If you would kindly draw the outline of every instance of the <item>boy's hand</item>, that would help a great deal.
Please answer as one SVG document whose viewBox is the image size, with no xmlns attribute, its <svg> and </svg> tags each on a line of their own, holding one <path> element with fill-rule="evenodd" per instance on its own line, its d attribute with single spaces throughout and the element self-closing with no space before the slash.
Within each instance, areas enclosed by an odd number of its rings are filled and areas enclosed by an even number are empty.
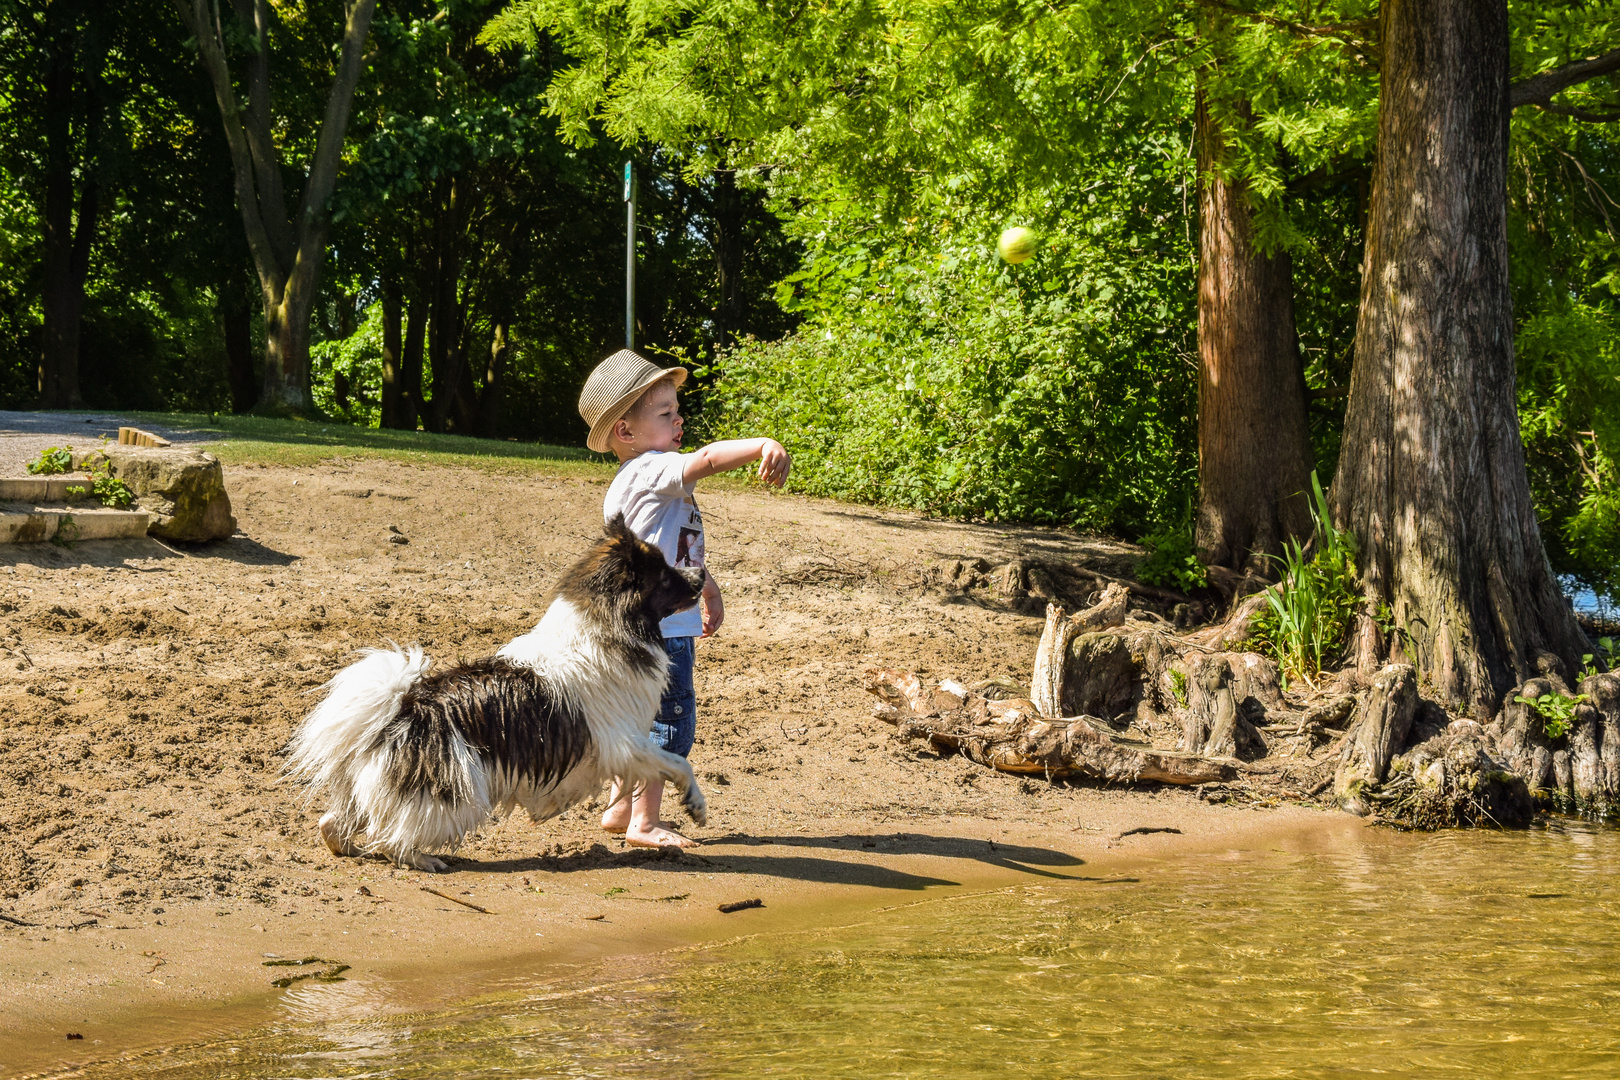
<svg viewBox="0 0 1620 1080">
<path fill-rule="evenodd" d="M 720 590 L 712 575 L 707 576 L 701 593 L 702 637 L 714 636 L 724 619 L 724 608 Z"/>
<path fill-rule="evenodd" d="M 791 467 L 791 458 L 781 443 L 771 439 L 764 439 L 760 455 L 760 466 L 759 471 L 760 479 L 765 483 L 780 487 L 784 486 L 788 478 Z"/>
</svg>

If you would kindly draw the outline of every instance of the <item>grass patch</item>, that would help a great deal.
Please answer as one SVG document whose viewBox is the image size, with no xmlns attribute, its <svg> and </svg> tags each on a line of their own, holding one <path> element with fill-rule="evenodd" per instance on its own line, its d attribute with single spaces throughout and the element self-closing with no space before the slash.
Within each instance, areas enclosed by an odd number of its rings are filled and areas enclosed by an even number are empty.
<svg viewBox="0 0 1620 1080">
<path fill-rule="evenodd" d="M 209 450 L 227 464 L 298 467 L 345 460 L 387 460 L 418 464 L 468 467 L 501 474 L 558 475 L 607 482 L 615 464 L 607 457 L 579 448 L 429 433 L 355 427 L 351 425 L 249 416 L 175 413 L 127 413 L 138 420 L 194 432 L 210 439 Z"/>
</svg>

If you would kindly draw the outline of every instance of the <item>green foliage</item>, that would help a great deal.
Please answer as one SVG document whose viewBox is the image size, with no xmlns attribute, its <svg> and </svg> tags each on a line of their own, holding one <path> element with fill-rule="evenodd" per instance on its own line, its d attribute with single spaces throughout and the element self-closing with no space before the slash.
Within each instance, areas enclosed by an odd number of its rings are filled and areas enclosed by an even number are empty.
<svg viewBox="0 0 1620 1080">
<path fill-rule="evenodd" d="M 1172 685 L 1172 689 L 1177 701 L 1181 706 L 1186 707 L 1189 699 L 1187 685 L 1187 679 L 1185 673 L 1178 669 L 1172 668 L 1170 674 Z"/>
<path fill-rule="evenodd" d="M 1283 581 L 1264 592 L 1268 608 L 1254 622 L 1253 645 L 1278 662 L 1284 688 L 1295 678 L 1314 686 L 1313 678 L 1340 654 L 1354 614 L 1361 601 L 1356 568 L 1354 539 L 1350 534 L 1335 527 L 1320 483 L 1313 471 L 1311 508 L 1315 529 L 1309 546 L 1292 539 L 1284 544 L 1284 555 L 1275 561 L 1283 572 Z"/>
<path fill-rule="evenodd" d="M 1597 653 L 1583 654 L 1582 661 L 1583 669 L 1580 677 L 1584 679 L 1603 671 L 1614 671 L 1620 659 L 1620 641 L 1613 637 L 1605 636 L 1596 640 Z"/>
<path fill-rule="evenodd" d="M 1568 695 L 1555 690 L 1538 696 L 1534 699 L 1519 695 L 1515 695 L 1515 701 L 1529 706 L 1541 720 L 1544 733 L 1548 739 L 1555 740 L 1564 737 L 1572 728 L 1576 707 L 1587 699 L 1586 695 Z"/>
<path fill-rule="evenodd" d="M 90 493 L 105 506 L 121 510 L 127 509 L 134 504 L 134 493 L 123 480 L 109 475 L 101 475 L 96 478 Z"/>
<path fill-rule="evenodd" d="M 64 514 L 58 519 L 57 528 L 49 540 L 53 545 L 66 548 L 72 548 L 79 538 L 81 531 L 80 527 L 70 514 Z"/>
<path fill-rule="evenodd" d="M 72 447 L 52 447 L 43 450 L 36 461 L 28 463 L 26 467 L 28 473 L 35 475 L 54 475 L 72 472 Z"/>
<path fill-rule="evenodd" d="M 379 427 L 382 385 L 383 335 L 383 309 L 380 303 L 369 306 L 364 320 L 356 331 L 347 337 L 330 339 L 311 346 L 312 371 L 316 374 L 312 387 L 316 406 L 328 416 L 365 427 Z M 339 401 L 335 392 L 339 377 L 347 388 L 344 402 Z"/>
<path fill-rule="evenodd" d="M 1143 582 L 1188 592 L 1208 584 L 1207 573 L 1196 552 L 1190 513 L 1177 522 L 1143 537 L 1141 543 L 1149 549 L 1149 555 L 1138 567 L 1136 577 Z"/>
<path fill-rule="evenodd" d="M 1188 452 L 1193 380 L 1182 358 L 1186 338 L 1169 335 L 1176 286 L 1146 275 L 1165 267 L 1087 266 L 1071 243 L 1067 265 L 1053 238 L 1030 271 L 1002 269 L 989 245 L 976 235 L 969 241 L 950 239 L 907 258 L 856 249 L 819 253 L 795 282 L 797 308 L 815 312 L 809 328 L 776 343 L 749 342 L 722 358 L 701 419 L 705 436 L 775 434 L 797 455 L 793 485 L 803 491 L 962 516 L 1045 521 L 1107 530 L 1140 532 L 1157 516 L 1168 491 L 1184 504 L 1193 463 Z"/>
</svg>

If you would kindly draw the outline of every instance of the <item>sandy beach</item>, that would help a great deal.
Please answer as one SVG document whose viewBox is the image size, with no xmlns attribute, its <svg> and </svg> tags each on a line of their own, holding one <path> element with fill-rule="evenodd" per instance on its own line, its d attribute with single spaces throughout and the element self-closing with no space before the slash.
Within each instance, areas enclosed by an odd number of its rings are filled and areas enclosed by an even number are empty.
<svg viewBox="0 0 1620 1080">
<path fill-rule="evenodd" d="M 597 536 L 605 481 L 366 461 L 304 468 L 228 467 L 226 478 L 241 528 L 234 539 L 184 550 L 150 541 L 0 547 L 0 1063 L 0 1073 L 26 1073 L 152 1046 L 268 1006 L 285 991 L 270 980 L 349 966 L 343 977 L 389 980 L 405 997 L 470 995 L 491 972 L 666 948 L 820 920 L 936 895 L 1050 877 L 1100 880 L 1187 850 L 1351 843 L 1364 827 L 1345 815 L 1258 799 L 1206 803 L 1191 789 L 1108 790 L 1002 775 L 900 738 L 873 717 L 861 673 L 886 664 L 936 677 L 1028 679 L 1042 619 L 997 601 L 992 590 L 936 585 L 941 561 L 992 564 L 1035 554 L 1125 574 L 1136 556 L 1129 546 L 1060 531 L 953 523 L 724 485 L 700 494 L 728 619 L 698 653 L 699 739 L 692 758 L 712 811 L 699 848 L 685 856 L 629 849 L 597 827 L 600 805 L 579 807 L 543 827 L 512 820 L 484 829 L 436 876 L 328 854 L 313 830 L 320 809 L 279 779 L 283 745 L 323 683 L 360 648 L 393 640 L 444 658 L 483 655 L 533 625 L 559 572 Z M 718 905 L 757 897 L 764 907 L 721 915 Z M 328 963 L 267 968 L 265 961 L 309 957 Z"/>
</svg>

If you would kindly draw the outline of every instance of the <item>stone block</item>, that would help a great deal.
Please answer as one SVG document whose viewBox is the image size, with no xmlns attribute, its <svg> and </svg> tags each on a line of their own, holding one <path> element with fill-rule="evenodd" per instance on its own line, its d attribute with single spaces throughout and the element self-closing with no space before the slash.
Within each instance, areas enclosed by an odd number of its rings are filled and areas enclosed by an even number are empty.
<svg viewBox="0 0 1620 1080">
<path fill-rule="evenodd" d="M 172 540 L 197 541 L 228 538 L 237 530 L 224 484 L 222 467 L 214 455 L 192 448 L 109 445 L 96 450 L 74 454 L 75 466 L 94 471 L 103 467 L 131 488 L 139 508 L 151 514 L 150 535 Z"/>
</svg>

